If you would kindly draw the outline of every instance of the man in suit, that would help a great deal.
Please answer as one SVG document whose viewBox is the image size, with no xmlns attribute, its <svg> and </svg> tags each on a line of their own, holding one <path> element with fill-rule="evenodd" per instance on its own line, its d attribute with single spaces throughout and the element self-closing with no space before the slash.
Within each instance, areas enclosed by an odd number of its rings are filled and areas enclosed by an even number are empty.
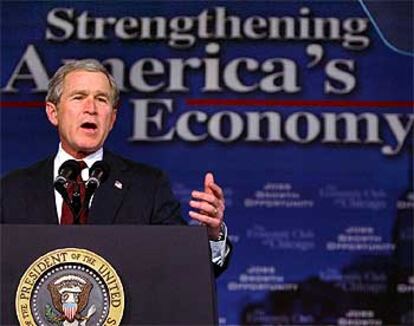
<svg viewBox="0 0 414 326">
<path fill-rule="evenodd" d="M 116 120 L 119 97 L 119 90 L 113 78 L 98 61 L 89 59 L 68 63 L 59 68 L 51 80 L 46 98 L 46 113 L 49 121 L 57 128 L 60 140 L 58 153 L 28 168 L 15 171 L 4 177 L 1 184 L 1 222 L 11 224 L 64 224 L 63 213 L 63 198 L 53 187 L 53 181 L 57 177 L 59 169 L 64 162 L 70 159 L 86 162 L 86 167 L 82 172 L 82 177 L 85 181 L 88 177 L 88 169 L 97 161 L 102 160 L 107 163 L 110 169 L 109 177 L 96 191 L 89 206 L 87 224 L 186 224 L 181 217 L 179 204 L 173 195 L 166 177 L 160 170 L 128 160 L 103 149 L 104 143 Z M 229 248 L 226 244 L 226 229 L 223 221 L 225 204 L 222 190 L 215 182 L 212 173 L 207 173 L 204 180 L 204 191 L 193 191 L 189 216 L 207 227 L 212 251 L 213 262 L 219 270 L 224 267 Z"/>
</svg>

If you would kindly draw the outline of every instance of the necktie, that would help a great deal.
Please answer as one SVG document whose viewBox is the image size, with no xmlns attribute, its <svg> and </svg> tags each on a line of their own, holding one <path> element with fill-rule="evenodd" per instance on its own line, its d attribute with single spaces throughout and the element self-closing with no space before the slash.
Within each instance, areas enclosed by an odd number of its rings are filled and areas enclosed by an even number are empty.
<svg viewBox="0 0 414 326">
<path fill-rule="evenodd" d="M 67 187 L 67 191 L 69 200 L 72 204 L 72 207 L 75 207 L 75 212 L 80 210 L 79 221 L 80 224 L 86 224 L 87 222 L 88 211 L 89 207 L 85 202 L 84 204 L 85 196 L 85 185 L 80 174 L 76 180 L 68 183 Z M 70 208 L 68 204 L 64 200 L 62 207 L 61 224 L 74 224 L 74 217 Z M 87 167 L 86 163 L 83 161 L 79 161 L 81 171 Z"/>
</svg>

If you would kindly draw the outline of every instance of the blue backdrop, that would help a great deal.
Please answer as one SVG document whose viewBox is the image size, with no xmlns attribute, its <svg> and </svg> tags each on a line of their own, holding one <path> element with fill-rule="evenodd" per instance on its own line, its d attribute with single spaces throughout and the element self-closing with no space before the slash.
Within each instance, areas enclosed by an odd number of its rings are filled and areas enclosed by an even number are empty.
<svg viewBox="0 0 414 326">
<path fill-rule="evenodd" d="M 412 260 L 414 195 L 413 190 L 413 25 L 412 2 L 313 1 L 229 2 L 178 1 L 124 2 L 6 1 L 1 4 L 1 174 L 26 166 L 56 151 L 58 143 L 56 132 L 46 119 L 43 104 L 48 79 L 65 60 L 96 57 L 113 73 L 122 89 L 121 103 L 117 123 L 107 142 L 108 148 L 135 160 L 160 167 L 167 172 L 186 216 L 191 189 L 201 188 L 205 172 L 213 171 L 217 181 L 225 190 L 227 208 L 225 217 L 234 247 L 231 267 L 217 280 L 220 324 L 369 325 L 412 325 L 414 280 Z"/>
</svg>

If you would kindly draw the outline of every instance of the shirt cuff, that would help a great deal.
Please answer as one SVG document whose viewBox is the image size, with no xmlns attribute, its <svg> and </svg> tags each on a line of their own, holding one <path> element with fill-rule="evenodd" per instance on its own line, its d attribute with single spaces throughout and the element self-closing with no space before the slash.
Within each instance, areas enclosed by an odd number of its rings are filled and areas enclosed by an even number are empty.
<svg viewBox="0 0 414 326">
<path fill-rule="evenodd" d="M 224 265 L 225 260 L 228 255 L 230 251 L 230 247 L 226 245 L 227 237 L 227 227 L 224 223 L 222 224 L 224 236 L 222 240 L 220 241 L 213 241 L 211 240 L 209 241 L 211 250 L 213 264 L 220 266 L 220 267 Z"/>
</svg>

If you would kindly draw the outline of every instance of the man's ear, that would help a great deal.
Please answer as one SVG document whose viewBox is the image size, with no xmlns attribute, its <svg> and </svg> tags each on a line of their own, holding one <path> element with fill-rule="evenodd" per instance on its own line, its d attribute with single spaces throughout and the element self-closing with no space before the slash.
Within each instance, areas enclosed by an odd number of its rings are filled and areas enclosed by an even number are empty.
<svg viewBox="0 0 414 326">
<path fill-rule="evenodd" d="M 58 126 L 57 107 L 56 105 L 51 102 L 46 102 L 46 113 L 49 121 L 56 127 Z"/>
<path fill-rule="evenodd" d="M 111 114 L 111 122 L 110 129 L 111 131 L 116 121 L 118 110 L 118 108 L 113 108 L 113 110 Z"/>
</svg>

